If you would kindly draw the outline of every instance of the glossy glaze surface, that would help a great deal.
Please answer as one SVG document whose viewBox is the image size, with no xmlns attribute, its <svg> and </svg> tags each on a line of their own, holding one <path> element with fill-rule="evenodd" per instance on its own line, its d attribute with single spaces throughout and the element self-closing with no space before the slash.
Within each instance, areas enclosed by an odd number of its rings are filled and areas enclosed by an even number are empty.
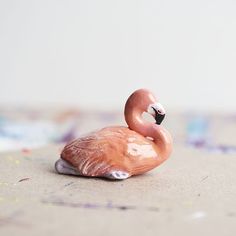
<svg viewBox="0 0 236 236">
<path fill-rule="evenodd" d="M 61 157 L 56 164 L 56 170 L 60 173 L 95 177 L 104 177 L 112 179 L 125 179 L 133 175 L 138 175 L 146 172 L 156 167 L 169 157 L 172 147 L 172 140 L 168 132 L 160 125 L 148 122 L 142 119 L 142 113 L 145 111 L 153 115 L 157 122 L 161 122 L 165 116 L 165 112 L 163 108 L 156 100 L 152 93 L 145 89 L 141 89 L 134 92 L 129 98 L 125 106 L 125 117 L 128 127 L 117 126 L 107 127 L 75 140 L 67 144 L 61 153 Z"/>
</svg>

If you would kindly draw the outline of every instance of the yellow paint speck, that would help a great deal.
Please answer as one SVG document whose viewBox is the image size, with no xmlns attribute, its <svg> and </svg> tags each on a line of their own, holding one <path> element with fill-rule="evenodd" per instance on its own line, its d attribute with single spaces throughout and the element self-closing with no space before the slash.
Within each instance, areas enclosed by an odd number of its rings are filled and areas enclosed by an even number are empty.
<svg viewBox="0 0 236 236">
<path fill-rule="evenodd" d="M 19 160 L 15 160 L 15 164 L 19 164 L 21 162 Z"/>
<path fill-rule="evenodd" d="M 4 198 L 2 197 L 0 197 L 0 202 L 4 201 Z"/>
<path fill-rule="evenodd" d="M 20 202 L 19 201 L 19 199 L 18 198 L 14 198 L 13 202 L 14 201 L 16 203 Z"/>
</svg>

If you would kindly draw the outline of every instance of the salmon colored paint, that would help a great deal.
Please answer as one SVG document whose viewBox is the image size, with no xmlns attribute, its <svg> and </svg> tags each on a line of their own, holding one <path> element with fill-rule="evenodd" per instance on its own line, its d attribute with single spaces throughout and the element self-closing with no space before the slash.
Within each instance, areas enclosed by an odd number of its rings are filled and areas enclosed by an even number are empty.
<svg viewBox="0 0 236 236">
<path fill-rule="evenodd" d="M 62 151 L 60 159 L 56 162 L 55 167 L 58 173 L 94 177 L 103 177 L 111 179 L 125 179 L 133 175 L 138 175 L 146 172 L 158 166 L 168 158 L 172 149 L 172 139 L 169 133 L 160 125 L 165 115 L 165 111 L 161 104 L 159 103 L 151 92 L 145 89 L 139 89 L 132 94 L 126 102 L 124 114 L 128 127 L 120 126 L 115 126 L 107 127 L 79 138 L 67 144 Z M 155 118 L 156 123 L 147 122 L 142 117 L 143 111 L 150 114 Z"/>
</svg>

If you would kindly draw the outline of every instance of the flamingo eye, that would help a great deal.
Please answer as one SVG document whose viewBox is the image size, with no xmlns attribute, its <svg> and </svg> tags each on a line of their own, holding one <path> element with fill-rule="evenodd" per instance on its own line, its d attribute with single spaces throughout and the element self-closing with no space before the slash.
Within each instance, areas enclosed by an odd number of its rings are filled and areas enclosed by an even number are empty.
<svg viewBox="0 0 236 236">
<path fill-rule="evenodd" d="M 156 115 L 156 113 L 161 114 L 162 114 L 162 111 L 159 109 L 155 109 L 157 108 L 152 107 L 155 113 Z"/>
</svg>

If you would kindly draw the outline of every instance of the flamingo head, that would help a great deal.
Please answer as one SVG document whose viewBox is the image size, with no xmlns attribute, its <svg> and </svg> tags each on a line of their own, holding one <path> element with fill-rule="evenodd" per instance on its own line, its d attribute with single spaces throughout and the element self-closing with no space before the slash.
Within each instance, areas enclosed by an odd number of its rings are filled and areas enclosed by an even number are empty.
<svg viewBox="0 0 236 236">
<path fill-rule="evenodd" d="M 160 125 L 162 122 L 165 116 L 165 110 L 162 105 L 158 102 L 156 103 L 150 104 L 148 107 L 147 112 L 151 115 L 153 116 L 156 121 L 156 124 Z"/>
<path fill-rule="evenodd" d="M 138 118 L 143 114 L 141 113 L 146 112 L 153 116 L 155 120 L 157 125 L 161 124 L 165 116 L 165 110 L 162 105 L 158 102 L 156 98 L 152 92 L 146 89 L 138 89 L 140 90 L 136 90 L 133 94 L 131 94 L 126 103 L 125 108 L 125 118 L 128 125 L 131 129 L 135 130 L 139 130 L 139 127 L 137 127 L 138 122 L 134 122 L 134 120 L 142 120 Z M 141 133 L 145 136 L 146 133 L 143 131 L 138 131 Z"/>
</svg>

